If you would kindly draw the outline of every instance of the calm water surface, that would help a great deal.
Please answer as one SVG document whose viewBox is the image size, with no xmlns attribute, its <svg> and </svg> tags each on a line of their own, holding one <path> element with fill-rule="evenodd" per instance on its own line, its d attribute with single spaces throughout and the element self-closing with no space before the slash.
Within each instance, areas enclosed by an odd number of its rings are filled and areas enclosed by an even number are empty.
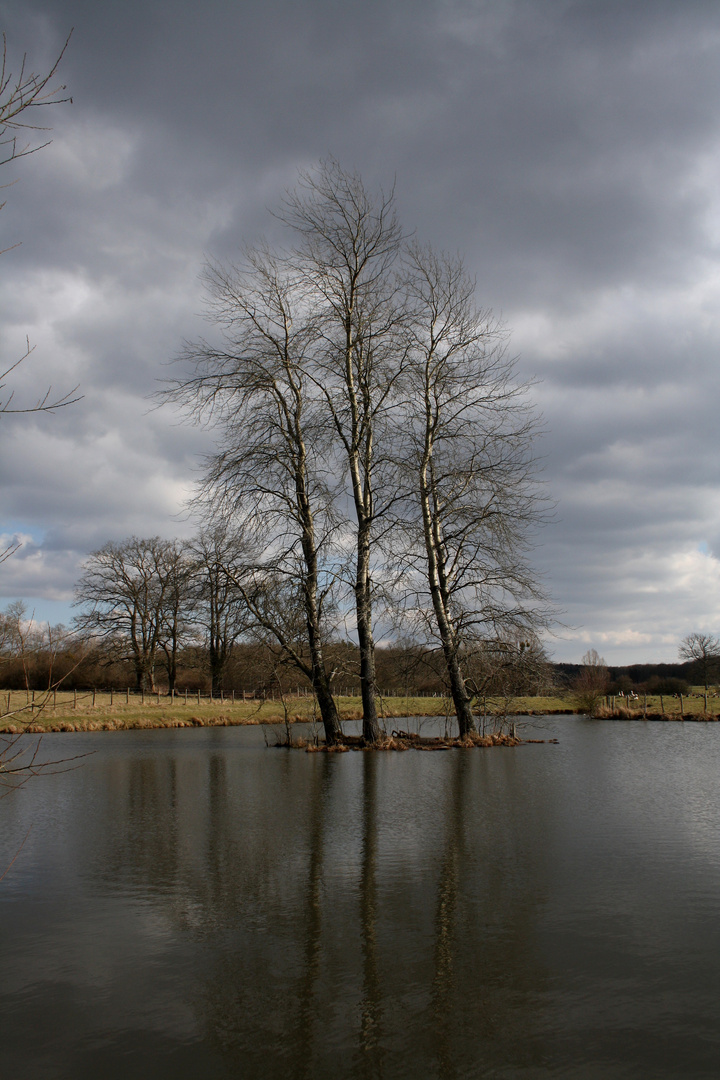
<svg viewBox="0 0 720 1080">
<path fill-rule="evenodd" d="M 314 755 L 266 748 L 260 728 L 46 735 L 42 750 L 50 758 L 93 751 L 75 772 L 40 777 L 0 802 L 0 867 L 7 866 L 32 825 L 23 849 L 0 886 L 2 1075 L 17 1078 L 244 1078 L 614 1078 L 717 1077 L 720 1073 L 720 725 L 597 722 L 561 718 L 539 722 L 526 736 L 559 738 L 559 744 L 434 753 Z"/>
</svg>

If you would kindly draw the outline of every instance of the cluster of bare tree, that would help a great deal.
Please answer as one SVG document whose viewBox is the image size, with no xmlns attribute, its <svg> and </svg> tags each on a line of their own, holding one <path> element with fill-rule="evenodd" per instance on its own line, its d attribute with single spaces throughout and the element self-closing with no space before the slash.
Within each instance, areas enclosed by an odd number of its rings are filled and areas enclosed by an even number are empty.
<svg viewBox="0 0 720 1080">
<path fill-rule="evenodd" d="M 235 694 L 259 698 L 311 693 L 311 684 L 271 637 L 252 624 L 217 561 L 213 566 L 221 587 L 212 593 L 203 588 L 196 563 L 187 562 L 181 581 L 181 599 L 175 649 L 158 646 L 141 682 L 128 624 L 118 611 L 114 633 L 105 635 L 93 619 L 82 629 L 90 609 L 86 608 L 74 626 L 40 624 L 26 604 L 18 600 L 0 613 L 0 689 L 25 692 L 35 712 L 54 690 L 127 689 L 171 693 L 169 674 L 174 673 L 175 692 L 209 693 L 218 699 Z M 553 670 L 537 642 L 490 642 L 466 658 L 466 669 L 474 691 L 497 704 L 525 694 L 546 693 L 554 684 Z M 432 646 L 406 637 L 377 646 L 375 657 L 380 696 L 446 696 L 447 680 L 442 653 Z M 332 693 L 339 696 L 359 694 L 359 651 L 354 641 L 336 638 L 326 648 Z M 138 622 L 166 621 L 168 636 L 172 630 L 172 604 L 166 615 L 151 608 L 162 586 L 151 583 L 145 592 L 131 586 L 138 602 L 147 597 L 151 610 L 138 611 Z M 132 578 L 133 553 L 165 541 L 131 539 L 115 546 L 116 558 L 125 558 L 124 577 Z M 193 560 L 191 544 L 183 545 L 183 557 Z M 104 623 L 108 610 L 97 614 Z"/>
<path fill-rule="evenodd" d="M 223 523 L 187 542 L 131 537 L 119 543 L 109 543 L 89 557 L 75 594 L 81 611 L 70 634 L 57 627 L 51 634 L 64 650 L 54 661 L 56 672 L 64 674 L 73 656 L 83 656 L 71 683 L 125 686 L 129 664 L 136 689 L 154 691 L 161 682 L 169 694 L 176 688 L 200 689 L 207 681 L 214 696 L 231 688 L 261 692 L 314 685 L 311 653 L 299 599 L 271 580 L 260 585 L 255 579 L 256 567 L 249 564 L 242 536 Z M 505 639 L 485 639 L 463 656 L 465 685 L 474 697 L 489 694 L 509 697 L 544 690 L 550 678 L 546 657 L 537 640 Z M 417 689 L 438 693 L 448 692 L 447 669 L 441 649 L 407 636 L 381 648 L 377 684 L 399 693 Z M 361 686 L 363 655 L 355 643 L 336 635 L 324 642 L 328 688 Z M 5 683 L 24 687 L 30 670 L 36 686 L 49 665 L 46 648 L 21 649 L 11 644 L 6 658 L 15 657 L 15 668 L 5 668 Z M 23 623 L 16 618 L 17 631 L 11 641 L 16 644 Z"/>
<path fill-rule="evenodd" d="M 180 655 L 193 646 L 203 645 L 207 652 L 212 691 L 220 693 L 223 675 L 235 643 L 248 628 L 247 611 L 234 581 L 234 568 L 239 554 L 238 537 L 227 523 L 206 530 L 191 542 L 133 537 L 118 543 L 110 542 L 89 557 L 76 591 L 76 602 L 83 609 L 76 620 L 76 633 L 101 644 L 105 661 L 131 661 L 137 689 L 155 689 L 156 668 L 161 660 L 170 693 L 175 688 Z"/>
<path fill-rule="evenodd" d="M 471 672 L 473 657 L 507 654 L 512 642 L 532 642 L 547 616 L 544 595 L 527 561 L 529 535 L 546 511 L 537 483 L 533 443 L 538 424 L 525 386 L 518 383 L 503 329 L 490 313 L 474 307 L 474 286 L 459 258 L 440 255 L 405 238 L 395 212 L 393 194 L 370 194 L 360 179 L 330 160 L 302 178 L 276 215 L 290 229 L 290 245 L 279 251 L 262 244 L 246 251 L 240 266 L 209 265 L 205 274 L 210 321 L 222 331 L 219 341 L 187 344 L 179 359 L 184 373 L 165 390 L 163 398 L 182 404 L 193 421 L 211 423 L 217 431 L 217 450 L 209 461 L 197 503 L 210 531 L 234 523 L 236 558 L 222 570 L 250 625 L 269 639 L 311 682 L 330 743 L 342 735 L 327 652 L 330 643 L 346 633 L 357 640 L 366 742 L 379 740 L 374 638 L 403 632 L 437 648 L 463 736 L 476 729 L 472 706 L 479 687 Z M 88 571 L 79 596 L 90 602 Z M 148 641 L 168 633 L 148 626 Z M 112 577 L 112 551 L 103 556 Z"/>
</svg>

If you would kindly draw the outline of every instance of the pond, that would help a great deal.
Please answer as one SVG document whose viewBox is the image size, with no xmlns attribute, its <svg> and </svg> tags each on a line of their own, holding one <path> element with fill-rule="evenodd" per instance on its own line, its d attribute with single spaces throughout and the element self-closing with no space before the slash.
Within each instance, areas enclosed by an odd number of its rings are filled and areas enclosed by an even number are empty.
<svg viewBox="0 0 720 1080">
<path fill-rule="evenodd" d="M 0 1031 L 4 1075 L 22 1078 L 244 1078 L 522 1078 L 718 1077 L 720 1067 L 720 725 L 602 722 L 565 717 L 523 722 L 522 736 L 559 739 L 557 744 L 436 752 L 315 754 L 267 748 L 259 727 L 51 735 L 43 738 L 42 753 L 50 759 L 88 753 L 73 771 L 44 774 L 0 801 L 0 867 L 13 863 L 0 885 L 2 967 Z"/>
</svg>

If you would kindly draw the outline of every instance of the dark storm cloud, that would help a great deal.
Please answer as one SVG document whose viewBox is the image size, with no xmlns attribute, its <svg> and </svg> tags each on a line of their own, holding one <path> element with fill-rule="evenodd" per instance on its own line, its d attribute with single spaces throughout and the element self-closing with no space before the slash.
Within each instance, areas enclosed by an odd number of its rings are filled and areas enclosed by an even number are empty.
<svg viewBox="0 0 720 1080">
<path fill-rule="evenodd" d="M 560 505 L 536 555 L 573 630 L 555 652 L 575 659 L 593 643 L 611 659 L 675 655 L 675 641 L 689 630 L 720 625 L 720 583 L 715 556 L 720 538 L 715 402 L 718 398 L 720 189 L 720 20 L 716 3 L 482 0 L 225 3 L 14 0 L 0 4 L 12 54 L 26 48 L 35 67 L 51 63 L 71 25 L 76 28 L 61 72 L 75 103 L 53 110 L 54 145 L 15 167 L 0 224 L 0 247 L 23 243 L 0 259 L 0 351 L 17 357 L 28 333 L 38 349 L 15 383 L 21 396 L 49 382 L 63 389 L 80 382 L 86 399 L 64 415 L 0 425 L 4 505 L 6 526 L 33 534 L 22 558 L 3 566 L 5 595 L 70 596 L 78 559 L 94 546 L 132 533 L 177 535 L 192 526 L 176 518 L 192 483 L 197 455 L 211 446 L 209 433 L 178 427 L 171 411 L 149 412 L 149 397 L 183 339 L 205 332 L 198 275 L 205 256 L 233 259 L 243 244 L 265 234 L 282 242 L 282 228 L 268 213 L 302 169 L 331 154 L 373 184 L 396 185 L 404 225 L 439 247 L 462 250 L 478 282 L 480 302 L 502 314 L 513 333 L 521 371 L 541 380 L 535 391 L 549 430 L 541 445 L 547 486 Z"/>
</svg>

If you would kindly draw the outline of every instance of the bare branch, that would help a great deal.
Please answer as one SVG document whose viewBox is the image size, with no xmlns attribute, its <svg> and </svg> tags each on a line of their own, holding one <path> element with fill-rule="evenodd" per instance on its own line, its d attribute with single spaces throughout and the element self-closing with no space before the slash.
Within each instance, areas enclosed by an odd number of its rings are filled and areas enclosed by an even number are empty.
<svg viewBox="0 0 720 1080">
<path fill-rule="evenodd" d="M 49 139 L 33 144 L 32 139 L 25 143 L 18 143 L 18 132 L 45 132 L 51 129 L 32 122 L 31 111 L 53 105 L 72 102 L 72 98 L 64 95 L 66 85 L 54 84 L 54 80 L 69 43 L 72 29 L 51 68 L 44 75 L 28 70 L 27 55 L 23 56 L 18 74 L 13 74 L 9 66 L 6 35 L 2 35 L 2 56 L 0 64 L 0 166 L 28 156 L 49 145 Z M 78 386 L 59 396 L 53 396 L 52 385 L 32 405 L 14 406 L 14 391 L 2 396 L 7 384 L 7 379 L 34 351 L 26 337 L 26 350 L 22 356 L 0 372 L 0 414 L 53 413 L 80 400 L 82 396 L 77 394 Z M 0 253 L 4 254 L 17 245 L 12 245 Z"/>
<path fill-rule="evenodd" d="M 43 412 L 51 413 L 82 400 L 83 395 L 77 395 L 78 385 L 58 398 L 52 399 L 52 386 L 48 387 L 44 394 L 32 406 L 18 407 L 12 404 L 16 392 L 11 391 L 6 398 L 2 401 L 1 392 L 5 389 L 7 377 L 19 367 L 34 351 L 35 347 L 30 345 L 29 341 L 26 337 L 26 350 L 22 356 L 0 373 L 0 414 L 22 414 Z"/>
<path fill-rule="evenodd" d="M 45 132 L 48 128 L 31 122 L 29 115 L 30 110 L 66 103 L 72 103 L 72 98 L 64 95 L 67 88 L 64 84 L 52 85 L 72 35 L 71 29 L 59 54 L 49 71 L 45 75 L 27 70 L 27 54 L 23 56 L 18 74 L 14 75 L 9 67 L 6 34 L 2 34 L 2 60 L 0 66 L 0 149 L 0 165 L 28 156 L 49 145 L 50 139 L 33 146 L 31 141 L 18 145 L 16 133 L 20 131 Z"/>
</svg>

